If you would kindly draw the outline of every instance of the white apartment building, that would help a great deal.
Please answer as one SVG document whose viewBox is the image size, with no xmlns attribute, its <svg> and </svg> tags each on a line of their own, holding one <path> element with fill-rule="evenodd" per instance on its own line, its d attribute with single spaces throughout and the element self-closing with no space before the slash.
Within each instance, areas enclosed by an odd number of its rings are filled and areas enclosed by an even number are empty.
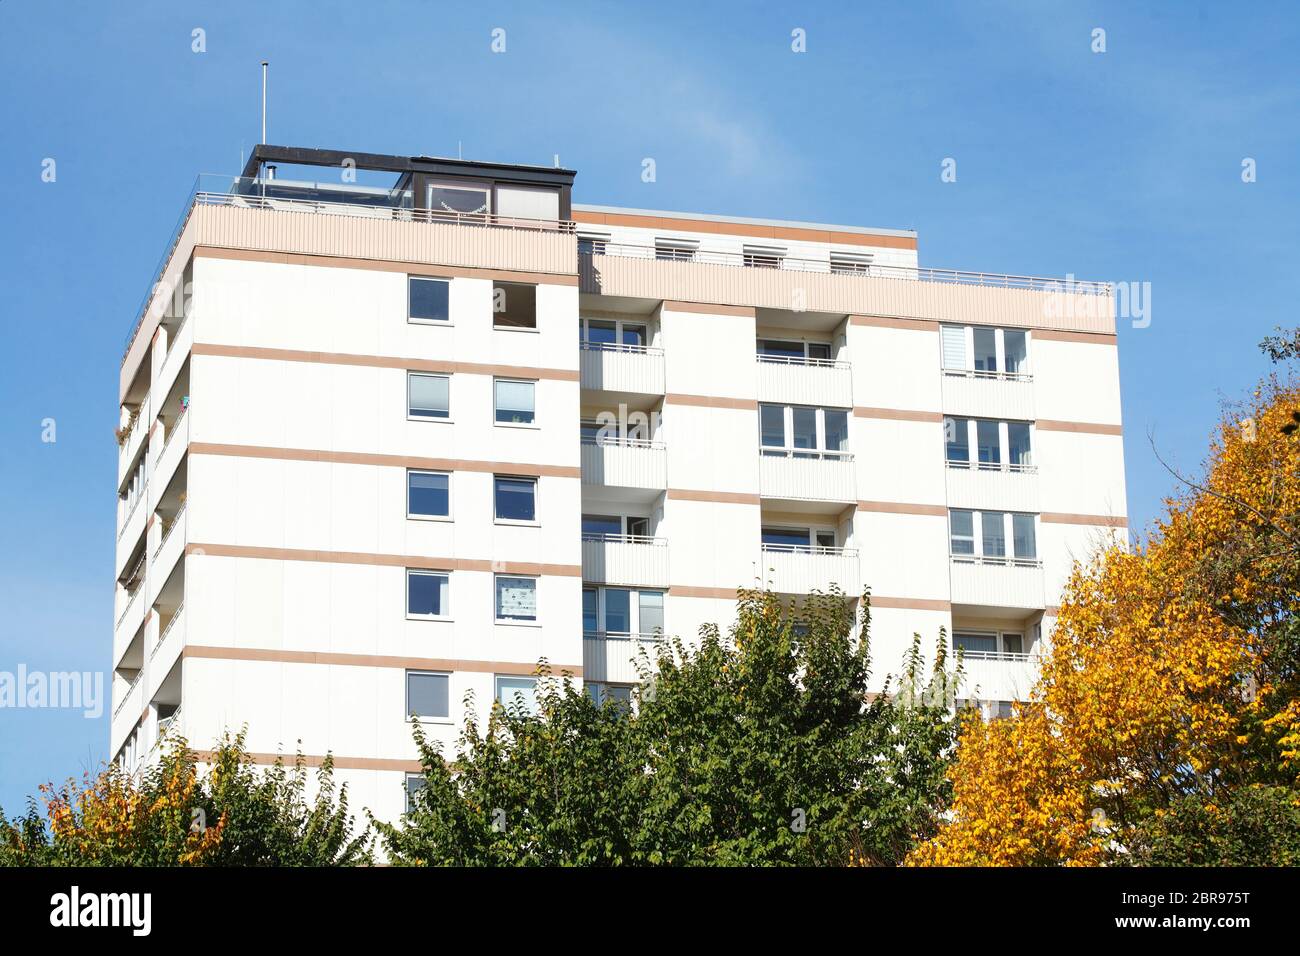
<svg viewBox="0 0 1300 956">
<path fill-rule="evenodd" d="M 197 187 L 140 314 L 122 365 L 111 751 L 127 766 L 145 758 L 164 726 L 175 725 L 198 750 L 243 725 L 257 760 L 301 751 L 311 762 L 330 752 L 355 801 L 390 819 L 402 811 L 405 775 L 418 771 L 411 721 L 452 750 L 467 705 L 484 721 L 494 700 L 529 697 L 540 658 L 599 694 L 619 696 L 638 679 L 633 657 L 668 634 L 690 638 L 703 623 L 734 621 L 736 588 L 762 583 L 794 599 L 835 583 L 852 597 L 872 589 L 874 680 L 896 671 L 914 632 L 931 648 L 942 627 L 965 652 L 968 696 L 995 713 L 1030 688 L 1073 560 L 1127 532 L 1115 326 L 1110 287 L 920 267 L 915 232 L 572 204 L 573 170 L 259 146 L 242 174 Z M 359 168 L 388 185 L 362 187 L 348 173 Z"/>
</svg>

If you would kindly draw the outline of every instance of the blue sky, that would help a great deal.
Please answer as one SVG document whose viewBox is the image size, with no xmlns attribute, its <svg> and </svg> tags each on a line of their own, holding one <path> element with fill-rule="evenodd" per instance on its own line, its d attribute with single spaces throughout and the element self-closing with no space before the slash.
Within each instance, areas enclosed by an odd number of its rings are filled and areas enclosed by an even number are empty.
<svg viewBox="0 0 1300 956">
<path fill-rule="evenodd" d="M 5 547 L 0 548 L 0 670 L 108 670 L 111 650 L 117 371 L 125 334 L 187 190 L 199 172 L 234 172 L 259 134 L 260 59 L 271 60 L 270 141 L 281 144 L 456 156 L 549 164 L 555 155 L 576 170 L 579 202 L 918 229 L 923 264 L 937 267 L 1152 283 L 1151 327 L 1119 329 L 1130 512 L 1136 529 L 1149 523 L 1172 486 L 1147 441 L 1187 469 L 1197 466 L 1223 399 L 1240 395 L 1268 369 L 1255 344 L 1276 324 L 1296 323 L 1300 134 L 1294 50 L 1300 45 L 1300 15 L 1292 3 L 1252 3 L 1247 17 L 1231 5 L 1098 3 L 646 4 L 435 4 L 431 2 L 85 3 L 0 1 L 0 210 L 5 345 L 0 362 Z M 107 757 L 107 721 L 58 710 L 0 710 L 0 806 L 13 813 L 40 781 L 79 773 Z M 790 51 L 792 29 L 806 29 L 807 53 Z M 657 182 L 640 181 L 642 158 L 656 159 Z M 940 163 L 957 159 L 957 182 L 940 182 Z M 1256 159 L 1258 182 L 1240 181 L 1244 157 Z M 506 53 L 490 52 L 493 28 L 506 29 Z M 1093 28 L 1106 29 L 1106 53 L 1090 51 Z M 43 159 L 56 159 L 57 182 L 41 182 Z M 191 52 L 193 29 L 206 30 L 206 53 Z M 56 442 L 41 442 L 43 419 L 56 420 Z"/>
</svg>

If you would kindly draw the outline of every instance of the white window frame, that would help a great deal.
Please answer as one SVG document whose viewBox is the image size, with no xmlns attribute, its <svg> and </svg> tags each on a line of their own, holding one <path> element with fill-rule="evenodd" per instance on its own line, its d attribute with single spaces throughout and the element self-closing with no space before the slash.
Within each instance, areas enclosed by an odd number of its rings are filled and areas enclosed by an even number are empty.
<svg viewBox="0 0 1300 956">
<path fill-rule="evenodd" d="M 1035 424 L 1031 422 L 1000 420 L 976 417 L 945 416 L 944 457 L 946 466 L 953 469 L 1023 473 L 1036 473 L 1037 467 L 1034 463 L 1034 451 L 1037 440 Z M 998 448 L 1000 461 L 996 464 L 980 462 L 979 455 L 978 426 L 980 422 L 992 422 L 998 426 Z M 1012 464 L 1009 428 L 1013 425 L 1028 425 L 1029 435 L 1029 464 Z M 948 422 L 955 429 L 965 426 L 968 458 L 966 462 L 949 458 L 947 434 Z"/>
<path fill-rule="evenodd" d="M 608 540 L 612 538 L 627 538 L 640 537 L 652 539 L 654 535 L 650 533 L 652 520 L 650 515 L 637 515 L 624 513 L 612 514 L 607 514 L 591 511 L 586 511 L 581 514 L 580 521 L 588 516 L 619 519 L 620 529 L 618 535 L 599 534 L 595 532 L 582 532 L 583 540 Z M 642 535 L 633 535 L 628 529 L 630 524 L 633 520 L 645 522 L 646 534 Z"/>
<path fill-rule="evenodd" d="M 760 538 L 761 550 L 791 553 L 821 553 L 829 550 L 840 551 L 843 547 L 837 544 L 825 545 L 817 544 L 819 537 L 829 535 L 833 542 L 838 542 L 839 536 L 835 526 L 822 524 L 796 525 L 762 522 L 760 528 Z M 804 532 L 806 545 L 771 545 L 761 541 L 763 532 L 769 529 L 775 531 L 783 531 Z"/>
<path fill-rule="evenodd" d="M 654 637 L 654 632 L 643 631 L 640 616 L 642 594 L 659 594 L 662 600 L 662 609 L 665 620 L 663 630 L 658 636 L 662 638 L 667 631 L 667 588 L 649 587 L 634 587 L 615 585 L 584 584 L 582 592 L 595 592 L 597 600 L 596 609 L 597 629 L 593 632 L 587 631 L 584 624 L 583 637 L 590 639 L 601 639 L 626 640 L 641 639 L 648 640 Z M 626 632 L 617 631 L 609 632 L 604 629 L 607 610 L 607 594 L 610 590 L 627 592 L 629 596 L 629 625 L 632 629 Z"/>
<path fill-rule="evenodd" d="M 953 652 L 957 652 L 957 639 L 962 636 L 990 638 L 994 641 L 995 648 L 993 652 L 967 650 L 963 652 L 965 656 L 976 655 L 970 659 L 1008 659 L 1017 660 L 1030 656 L 1025 649 L 1028 645 L 1025 634 L 1014 630 L 990 629 L 983 627 L 962 627 L 954 626 L 951 634 L 950 647 Z M 1006 637 L 1020 637 L 1022 651 L 1014 652 L 1007 650 Z M 995 655 L 990 658 L 989 654 Z"/>
<path fill-rule="evenodd" d="M 981 325 L 964 325 L 956 323 L 942 323 L 945 328 L 962 329 L 964 341 L 964 367 L 953 368 L 946 365 L 943 353 L 943 334 L 940 335 L 940 366 L 945 375 L 962 376 L 974 378 L 1021 381 L 1033 381 L 1033 330 Z M 998 368 L 997 372 L 976 371 L 974 367 L 974 332 L 975 328 L 990 329 L 994 332 L 995 346 L 995 358 Z M 1006 372 L 1005 334 L 1008 330 L 1025 333 L 1026 348 L 1025 367 L 1028 371 L 1013 373 Z"/>
<path fill-rule="evenodd" d="M 494 524 L 522 527 L 539 527 L 541 523 L 540 518 L 541 513 L 540 504 L 540 478 L 536 476 L 505 474 L 494 473 L 492 477 L 492 491 Z M 530 520 L 526 519 L 501 518 L 497 513 L 497 493 L 496 484 L 499 479 L 532 483 L 533 490 L 534 518 Z"/>
<path fill-rule="evenodd" d="M 787 248 L 754 244 L 743 244 L 742 249 L 742 263 L 745 267 L 756 268 L 767 268 L 779 270 L 783 268 L 783 264 L 788 252 Z"/>
<path fill-rule="evenodd" d="M 428 786 L 423 773 L 415 773 L 407 772 L 404 778 L 405 796 L 405 814 L 413 812 L 411 784 L 412 779 L 418 779 L 426 785 L 418 789 L 424 789 Z"/>
<path fill-rule="evenodd" d="M 512 701 L 502 701 L 501 686 L 502 681 L 513 682 L 531 682 L 534 702 L 536 702 L 542 689 L 539 678 L 525 675 L 508 675 L 495 674 L 493 686 L 493 706 L 507 707 Z"/>
<path fill-rule="evenodd" d="M 540 428 L 538 421 L 539 416 L 538 405 L 538 380 L 503 377 L 493 377 L 493 424 L 498 427 L 517 428 L 536 430 Z M 498 405 L 497 388 L 498 383 L 532 386 L 532 422 L 507 422 L 498 420 L 497 415 L 499 409 Z"/>
<path fill-rule="evenodd" d="M 822 340 L 797 339 L 760 335 L 756 337 L 756 352 L 758 361 L 773 364 L 801 364 L 824 367 L 836 364 L 835 356 L 836 351 L 834 342 Z M 802 350 L 802 363 L 780 356 L 765 355 L 759 349 L 763 342 L 781 343 L 800 346 Z M 811 346 L 824 346 L 827 351 L 827 358 L 814 358 L 810 356 Z"/>
<path fill-rule="evenodd" d="M 490 217 L 494 209 L 493 194 L 493 186 L 489 183 L 471 183 L 427 181 L 425 185 L 424 208 L 430 210 L 434 221 L 441 221 L 441 217 L 462 216 L 477 216 Z M 458 213 L 442 209 L 432 210 L 430 205 L 431 193 L 435 189 L 454 191 L 465 193 L 478 193 L 485 197 L 485 212 L 477 213 Z"/>
<path fill-rule="evenodd" d="M 971 508 L 949 508 L 949 519 L 948 528 L 950 560 L 955 563 L 982 564 L 1022 567 L 1041 567 L 1042 560 L 1039 554 L 1040 522 L 1038 514 L 1029 512 L 986 510 Z M 986 513 L 993 514 L 1000 513 L 1003 517 L 1003 537 L 1006 553 L 1002 556 L 985 556 L 983 552 L 983 520 Z M 1014 515 L 1030 516 L 1034 522 L 1034 534 L 1035 554 L 1034 558 L 1023 558 L 1015 556 Z M 972 515 L 973 554 L 959 554 L 952 550 L 953 532 L 952 516 L 954 512 L 966 512 Z"/>
<path fill-rule="evenodd" d="M 452 676 L 451 672 L 422 669 L 405 669 L 404 674 L 404 718 L 407 723 L 417 723 L 448 724 L 452 723 L 452 693 L 451 682 Z M 425 715 L 415 715 L 411 712 L 410 693 L 410 676 L 435 676 L 447 678 L 447 716 Z"/>
<path fill-rule="evenodd" d="M 492 330 L 497 331 L 519 333 L 531 333 L 536 334 L 540 332 L 540 294 L 541 284 L 534 282 L 524 282 L 508 280 L 493 280 L 491 309 L 492 319 Z M 533 289 L 534 301 L 533 326 L 505 325 L 498 324 L 497 319 L 498 312 L 495 307 L 496 301 L 496 290 L 499 286 L 506 287 L 528 287 Z"/>
<path fill-rule="evenodd" d="M 649 317 L 619 318 L 597 315 L 582 315 L 580 319 L 580 346 L 585 349 L 607 351 L 621 351 L 638 353 L 649 352 L 654 347 L 650 344 L 654 339 L 654 330 Z M 590 341 L 589 327 L 592 321 L 614 324 L 616 341 L 614 344 L 594 343 Z M 622 343 L 625 326 L 634 326 L 643 328 L 645 345 L 639 347 Z"/>
<path fill-rule="evenodd" d="M 448 327 L 454 325 L 452 318 L 452 293 L 451 286 L 452 282 L 451 277 L 414 275 L 407 274 L 407 323 L 436 327 Z M 446 320 L 440 320 L 414 317 L 411 313 L 411 289 L 412 283 L 418 281 L 440 282 L 447 286 L 448 306 L 448 316 Z"/>
<path fill-rule="evenodd" d="M 493 588 L 492 595 L 495 625 L 538 627 L 541 626 L 540 576 L 536 575 L 499 572 L 493 574 Z M 499 601 L 499 583 L 500 579 L 521 580 L 533 580 L 534 606 L 534 615 L 532 619 L 501 617 Z"/>
<path fill-rule="evenodd" d="M 427 469 L 408 468 L 406 486 L 406 517 L 411 520 L 450 522 L 453 518 L 453 472 Z M 429 515 L 410 512 L 410 479 L 413 474 L 430 475 L 441 475 L 447 477 L 447 512 L 446 516 L 438 515 Z"/>
<path fill-rule="evenodd" d="M 853 452 L 826 449 L 825 413 L 829 411 L 844 412 L 846 416 L 846 428 L 851 434 L 852 410 L 834 407 L 783 404 L 772 402 L 763 402 L 758 406 L 759 453 L 770 457 L 803 458 L 814 460 L 853 461 Z M 791 447 L 794 432 L 793 421 L 795 408 L 812 408 L 815 414 L 816 447 L 807 449 Z M 763 445 L 762 412 L 763 407 L 775 407 L 783 409 L 783 446 Z"/>
<path fill-rule="evenodd" d="M 450 612 L 452 571 L 420 568 L 406 568 L 406 573 L 404 577 L 404 599 L 405 615 L 407 620 L 417 621 L 450 622 L 454 620 Z M 413 613 L 410 608 L 410 580 L 412 576 L 427 577 L 442 577 L 446 579 L 446 607 L 443 614 L 438 615 Z"/>
<path fill-rule="evenodd" d="M 432 373 L 407 370 L 406 374 L 405 405 L 407 420 L 428 423 L 450 424 L 454 422 L 452 410 L 452 375 L 448 373 Z M 411 413 L 411 391 L 410 384 L 412 377 L 439 378 L 447 380 L 447 417 L 440 417 L 415 415 Z"/>
<path fill-rule="evenodd" d="M 832 274 L 870 274 L 874 259 L 872 254 L 853 251 L 832 249 L 829 254 L 830 270 Z"/>
<path fill-rule="evenodd" d="M 607 247 L 612 237 L 610 233 L 605 233 L 581 231 L 577 233 L 578 250 L 580 254 L 599 255 L 605 255 Z M 584 243 L 590 246 L 589 250 L 583 250 Z"/>
<path fill-rule="evenodd" d="M 699 251 L 699 240 L 669 237 L 655 237 L 653 241 L 654 249 L 654 259 L 664 261 L 693 261 L 697 258 Z"/>
</svg>

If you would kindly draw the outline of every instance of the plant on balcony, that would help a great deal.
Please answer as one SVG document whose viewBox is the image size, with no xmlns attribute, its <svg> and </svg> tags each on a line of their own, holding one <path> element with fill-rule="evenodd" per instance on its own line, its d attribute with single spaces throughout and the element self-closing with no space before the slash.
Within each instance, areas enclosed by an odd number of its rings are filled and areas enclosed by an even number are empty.
<svg viewBox="0 0 1300 956">
<path fill-rule="evenodd" d="M 1300 485 L 1300 383 L 1290 382 L 1268 379 L 1245 404 L 1227 408 L 1202 478 L 1190 479 L 1144 545 L 1132 551 L 1115 546 L 1075 571 L 1064 598 L 1040 684 L 1012 719 L 966 725 L 953 769 L 954 820 L 910 858 L 913 863 L 1038 865 L 1127 863 L 1280 864 L 1300 862 Z"/>
<path fill-rule="evenodd" d="M 922 663 L 918 638 L 901 679 L 879 696 L 868 692 L 869 599 L 858 622 L 843 593 L 812 596 L 800 614 L 807 631 L 792 626 L 790 609 L 769 592 L 747 591 L 740 596 L 738 622 L 726 637 L 714 626 L 702 628 L 697 642 L 666 641 L 654 661 L 642 659 L 643 684 L 633 692 L 634 705 L 595 702 L 568 679 L 552 679 L 545 667 L 536 715 L 520 707 L 494 708 L 486 729 L 467 718 L 454 760 L 445 761 L 439 747 L 416 730 L 426 786 L 414 795 L 412 810 L 396 825 L 373 820 L 389 858 L 397 863 L 439 865 L 731 865 L 895 863 L 918 841 L 936 832 L 946 803 L 945 771 L 955 732 L 942 642 L 933 672 Z"/>
</svg>

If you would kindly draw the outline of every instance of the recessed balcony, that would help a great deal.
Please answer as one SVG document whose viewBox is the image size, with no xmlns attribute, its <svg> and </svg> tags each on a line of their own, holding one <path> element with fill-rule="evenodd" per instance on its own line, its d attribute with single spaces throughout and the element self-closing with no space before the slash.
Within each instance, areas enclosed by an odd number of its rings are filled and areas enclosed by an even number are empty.
<svg viewBox="0 0 1300 956">
<path fill-rule="evenodd" d="M 984 510 L 1034 513 L 1039 511 L 1039 486 L 1036 466 L 1002 463 L 948 461 L 946 474 L 947 500 L 950 506 Z"/>
<path fill-rule="evenodd" d="M 668 548 L 666 539 L 641 535 L 607 534 L 584 534 L 582 540 L 582 575 L 585 582 L 600 584 L 657 587 L 665 588 L 669 586 Z"/>
<path fill-rule="evenodd" d="M 854 459 L 852 454 L 842 452 L 764 449 L 760 453 L 760 492 L 763 498 L 775 501 L 808 502 L 812 501 L 848 503 L 857 501 Z"/>
<path fill-rule="evenodd" d="M 638 663 L 655 664 L 658 648 L 664 639 L 662 634 L 635 634 L 588 631 L 583 634 L 583 680 L 607 683 L 639 683 L 641 679 Z"/>
<path fill-rule="evenodd" d="M 794 405 L 847 408 L 853 406 L 851 365 L 847 362 L 816 358 L 758 355 L 758 401 Z"/>
<path fill-rule="evenodd" d="M 961 415 L 979 418 L 1030 421 L 1035 419 L 1034 389 L 1032 376 L 1026 373 L 990 372 L 974 370 L 944 369 L 942 373 L 942 409 L 945 414 Z"/>
<path fill-rule="evenodd" d="M 967 650 L 962 653 L 964 677 L 960 693 L 963 698 L 1002 701 L 1025 700 L 1038 680 L 1041 661 L 1039 654 L 1025 653 L 985 652 Z"/>
<path fill-rule="evenodd" d="M 1015 558 L 963 555 L 951 555 L 951 601 L 953 605 L 966 605 L 987 608 L 1002 608 L 1020 610 L 1044 608 L 1044 575 L 1041 561 Z"/>
<path fill-rule="evenodd" d="M 581 446 L 581 481 L 586 485 L 661 490 L 666 489 L 666 449 L 662 442 L 644 439 L 583 436 Z"/>
<path fill-rule="evenodd" d="M 846 594 L 854 595 L 861 589 L 861 583 L 857 549 L 853 548 L 763 544 L 761 551 L 763 580 L 771 590 L 785 594 L 809 594 L 815 591 L 826 593 L 833 584 Z"/>
<path fill-rule="evenodd" d="M 580 345 L 580 385 L 585 389 L 634 394 L 663 395 L 665 386 L 663 349 L 633 345 L 584 341 Z"/>
</svg>

